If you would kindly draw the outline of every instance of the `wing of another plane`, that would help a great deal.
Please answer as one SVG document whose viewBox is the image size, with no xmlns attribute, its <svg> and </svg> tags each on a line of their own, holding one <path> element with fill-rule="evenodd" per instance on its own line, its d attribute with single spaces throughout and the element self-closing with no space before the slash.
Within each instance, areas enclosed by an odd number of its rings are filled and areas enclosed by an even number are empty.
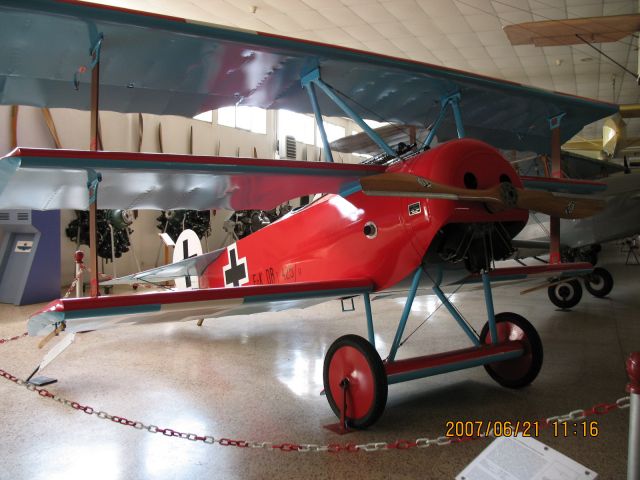
<svg viewBox="0 0 640 480">
<path fill-rule="evenodd" d="M 197 209 L 224 208 L 233 210 L 256 209 L 269 210 L 292 198 L 319 193 L 342 193 L 364 176 L 380 173 L 386 169 L 382 166 L 277 160 L 120 152 L 101 152 L 18 148 L 0 160 L 0 208 L 61 209 L 88 209 L 87 181 L 91 172 L 99 171 L 102 177 L 99 189 L 98 201 L 100 208 L 155 209 Z"/>
<path fill-rule="evenodd" d="M 28 320 L 28 335 L 47 335 L 61 324 L 65 323 L 65 331 L 69 333 L 86 331 L 116 326 L 174 321 L 182 321 L 233 315 L 239 315 L 306 307 L 328 300 L 373 291 L 373 283 L 367 279 L 338 281 L 254 286 L 227 288 L 200 289 L 174 292 L 145 293 L 129 295 L 60 299 L 52 302 Z"/>
<path fill-rule="evenodd" d="M 542 265 L 531 265 L 497 268 L 490 271 L 489 275 L 492 281 L 500 282 L 505 281 L 523 280 L 539 276 L 572 277 L 586 274 L 593 271 L 593 264 L 586 262 L 551 263 Z M 451 284 L 465 283 L 477 283 L 482 282 L 482 278 L 480 274 L 476 273 L 470 275 L 459 281 Z"/>
<path fill-rule="evenodd" d="M 526 176 L 520 176 L 524 186 L 531 189 L 570 194 L 591 194 L 605 191 L 607 188 L 607 183 L 585 180 L 579 180 L 563 178 Z"/>
<path fill-rule="evenodd" d="M 461 109 L 467 135 L 484 141 L 498 148 L 550 153 L 549 119 L 563 114 L 560 131 L 562 143 L 569 140 L 585 125 L 619 111 L 616 105 L 548 91 L 444 67 L 362 51 L 251 31 L 233 29 L 177 18 L 70 0 L 2 0 L 0 12 L 0 103 L 88 109 L 90 102 L 89 74 L 77 74 L 90 62 L 89 51 L 103 38 L 100 50 L 100 104 L 102 109 L 123 112 L 142 112 L 188 116 L 230 105 L 244 105 L 312 113 L 311 103 L 300 82 L 304 75 L 318 67 L 324 81 L 361 116 L 368 117 L 374 112 L 385 121 L 406 125 L 423 126 L 435 121 L 443 98 L 459 93 Z M 438 131 L 439 141 L 457 137 L 455 122 L 447 115 Z M 323 94 L 318 99 L 323 115 L 342 116 L 344 112 Z M 74 76 L 78 80 L 79 90 L 74 89 Z"/>
</svg>

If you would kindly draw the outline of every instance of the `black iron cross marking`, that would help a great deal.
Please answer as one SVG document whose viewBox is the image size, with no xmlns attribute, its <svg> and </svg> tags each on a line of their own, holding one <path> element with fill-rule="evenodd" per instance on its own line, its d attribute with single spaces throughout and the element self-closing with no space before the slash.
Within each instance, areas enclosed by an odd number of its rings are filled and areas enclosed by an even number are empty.
<svg viewBox="0 0 640 480">
<path fill-rule="evenodd" d="M 195 254 L 189 255 L 188 248 L 188 240 L 184 240 L 182 243 L 183 249 L 183 259 L 185 259 L 197 256 L 197 254 Z M 190 288 L 192 284 L 191 283 L 191 276 L 189 275 L 185 275 L 185 283 L 187 288 Z"/>
<path fill-rule="evenodd" d="M 233 284 L 234 288 L 240 286 L 241 281 L 247 278 L 246 263 L 237 264 L 237 256 L 236 249 L 229 249 L 229 268 L 224 272 L 225 280 L 225 285 Z"/>
</svg>

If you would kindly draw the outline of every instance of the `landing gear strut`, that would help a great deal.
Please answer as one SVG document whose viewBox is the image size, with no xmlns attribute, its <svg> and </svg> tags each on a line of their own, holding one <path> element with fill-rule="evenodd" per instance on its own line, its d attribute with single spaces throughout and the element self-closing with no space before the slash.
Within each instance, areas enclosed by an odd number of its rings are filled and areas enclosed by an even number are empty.
<svg viewBox="0 0 640 480">
<path fill-rule="evenodd" d="M 422 272 L 419 268 L 414 274 L 412 285 L 387 358 L 383 363 L 374 346 L 373 326 L 368 294 L 364 295 L 369 334 L 369 341 L 356 335 L 348 335 L 338 338 L 330 347 L 325 358 L 323 376 L 325 392 L 331 408 L 340 419 L 339 432 L 347 428 L 365 428 L 375 423 L 384 411 L 388 392 L 388 385 L 483 365 L 490 376 L 500 384 L 509 388 L 521 388 L 532 382 L 539 373 L 543 359 L 542 343 L 534 327 L 525 319 L 517 314 L 506 312 L 495 315 L 488 272 L 482 274 L 488 320 L 479 337 L 440 289 L 442 271 L 438 274 L 433 287 L 435 293 L 471 341 L 473 346 L 457 350 L 399 360 L 395 358 L 418 287 Z"/>
</svg>

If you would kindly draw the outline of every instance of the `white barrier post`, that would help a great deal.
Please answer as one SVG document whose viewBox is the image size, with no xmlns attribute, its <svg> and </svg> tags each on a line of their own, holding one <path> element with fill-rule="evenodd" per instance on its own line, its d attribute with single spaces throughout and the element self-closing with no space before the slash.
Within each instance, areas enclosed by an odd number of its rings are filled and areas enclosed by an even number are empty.
<svg viewBox="0 0 640 480">
<path fill-rule="evenodd" d="M 83 262 L 84 254 L 81 250 L 77 250 L 74 255 L 75 260 L 76 290 L 76 297 L 78 298 L 83 296 L 83 282 L 82 278 L 83 268 Z"/>
<path fill-rule="evenodd" d="M 627 390 L 630 395 L 630 409 L 628 455 L 628 463 L 627 480 L 640 480 L 640 352 L 633 352 L 628 357 L 626 363 L 626 368 L 629 379 L 627 386 Z"/>
</svg>

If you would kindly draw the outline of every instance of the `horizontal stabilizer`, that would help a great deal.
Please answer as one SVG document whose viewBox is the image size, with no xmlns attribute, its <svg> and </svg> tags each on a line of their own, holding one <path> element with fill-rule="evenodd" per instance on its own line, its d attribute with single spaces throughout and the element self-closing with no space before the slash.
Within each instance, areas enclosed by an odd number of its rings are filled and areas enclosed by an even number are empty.
<svg viewBox="0 0 640 480">
<path fill-rule="evenodd" d="M 226 249 L 222 248 L 209 253 L 185 259 L 181 261 L 141 272 L 121 277 L 106 281 L 100 282 L 100 286 L 144 284 L 156 284 L 187 276 L 198 276 L 202 275 L 206 268 L 220 256 Z"/>
</svg>

